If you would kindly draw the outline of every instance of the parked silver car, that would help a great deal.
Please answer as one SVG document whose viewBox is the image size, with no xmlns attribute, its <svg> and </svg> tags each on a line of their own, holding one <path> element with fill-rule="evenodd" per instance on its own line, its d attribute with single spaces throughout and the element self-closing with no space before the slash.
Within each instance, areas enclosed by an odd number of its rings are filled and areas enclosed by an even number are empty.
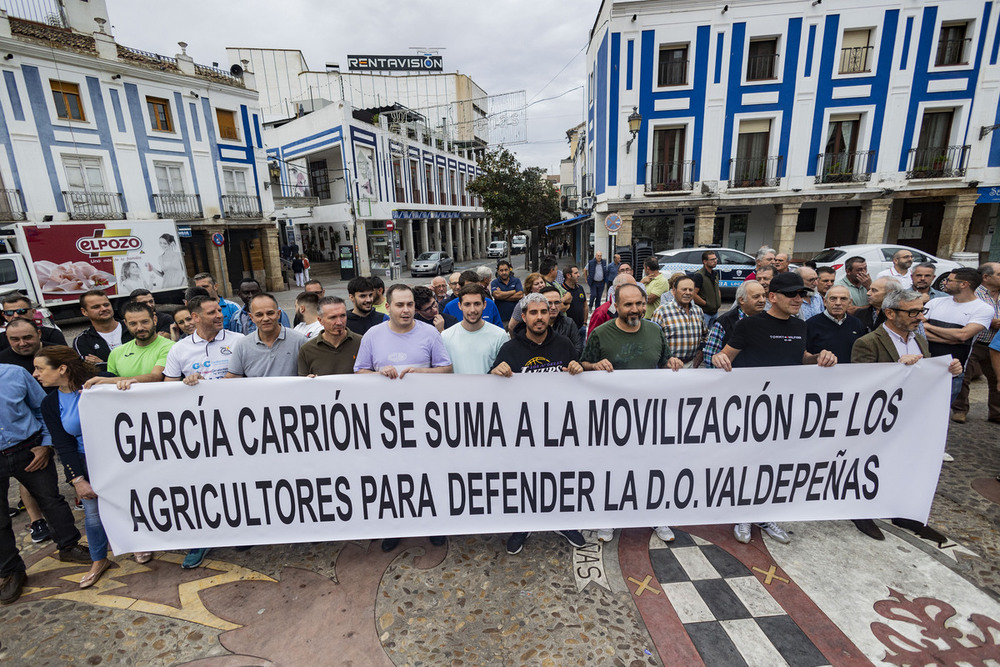
<svg viewBox="0 0 1000 667">
<path fill-rule="evenodd" d="M 425 275 L 430 275 L 434 276 L 452 272 L 454 269 L 454 260 L 446 252 L 440 251 L 430 251 L 422 253 L 411 262 L 411 276 L 414 277 Z"/>
</svg>

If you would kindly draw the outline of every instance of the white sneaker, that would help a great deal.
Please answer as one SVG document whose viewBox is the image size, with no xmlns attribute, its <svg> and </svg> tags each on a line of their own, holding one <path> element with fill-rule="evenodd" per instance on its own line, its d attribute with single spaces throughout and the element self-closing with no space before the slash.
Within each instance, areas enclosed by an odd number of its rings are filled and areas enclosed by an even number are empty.
<svg viewBox="0 0 1000 667">
<path fill-rule="evenodd" d="M 665 542 L 670 542 L 674 541 L 675 537 L 673 532 L 670 527 L 666 526 L 655 527 L 655 532 L 658 538 Z"/>
<path fill-rule="evenodd" d="M 791 540 L 787 533 L 775 522 L 767 522 L 758 524 L 763 532 L 767 533 L 770 537 L 783 544 L 788 544 Z"/>
<path fill-rule="evenodd" d="M 738 542 L 746 544 L 750 542 L 751 538 L 751 523 L 740 523 L 734 525 L 734 535 Z"/>
<path fill-rule="evenodd" d="M 948 453 L 945 451 L 943 454 L 943 462 L 953 462 L 954 460 L 953 456 Z"/>
<path fill-rule="evenodd" d="M 614 529 L 597 529 L 597 537 L 600 542 L 609 542 L 613 540 L 614 536 Z"/>
</svg>

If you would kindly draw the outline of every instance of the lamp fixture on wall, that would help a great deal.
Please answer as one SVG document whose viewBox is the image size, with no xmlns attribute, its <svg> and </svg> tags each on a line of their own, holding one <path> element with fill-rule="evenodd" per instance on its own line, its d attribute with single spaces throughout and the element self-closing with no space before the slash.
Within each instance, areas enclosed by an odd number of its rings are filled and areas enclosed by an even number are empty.
<svg viewBox="0 0 1000 667">
<path fill-rule="evenodd" d="M 11 53 L 7 53 L 4 57 L 5 58 L 3 59 L 8 61 L 13 59 L 14 57 L 15 56 Z"/>
<path fill-rule="evenodd" d="M 192 90 L 191 92 L 190 90 L 190 94 L 193 98 L 197 99 L 200 97 L 198 93 L 197 92 Z"/>
<path fill-rule="evenodd" d="M 122 77 L 122 75 L 120 74 L 116 74 L 111 77 L 112 80 L 120 80 Z"/>
<path fill-rule="evenodd" d="M 634 105 L 633 111 L 627 118 L 628 127 L 631 137 L 626 144 L 626 153 L 630 153 L 630 148 L 640 129 L 642 121 L 642 116 L 638 113 L 637 109 Z"/>
<path fill-rule="evenodd" d="M 724 14 L 727 12 L 729 8 L 728 4 L 726 4 L 721 11 L 722 14 Z"/>
</svg>

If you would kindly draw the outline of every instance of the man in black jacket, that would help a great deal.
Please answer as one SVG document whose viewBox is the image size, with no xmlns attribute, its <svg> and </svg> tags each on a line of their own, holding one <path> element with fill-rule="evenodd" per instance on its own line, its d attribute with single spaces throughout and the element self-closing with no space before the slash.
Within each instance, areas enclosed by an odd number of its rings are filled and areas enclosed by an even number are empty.
<svg viewBox="0 0 1000 667">
<path fill-rule="evenodd" d="M 133 337 L 121 323 L 115 319 L 112 304 L 103 290 L 91 290 L 80 296 L 81 313 L 90 320 L 91 326 L 76 337 L 73 342 L 73 347 L 82 358 L 98 367 L 99 370 L 105 370 L 107 360 L 112 349 L 130 341 Z"/>
<path fill-rule="evenodd" d="M 847 314 L 847 310 L 851 303 L 850 292 L 844 286 L 836 285 L 829 289 L 824 300 L 825 308 L 823 312 L 807 319 L 807 352 L 817 353 L 821 350 L 826 349 L 834 353 L 841 363 L 849 363 L 854 343 L 867 333 L 863 323 L 857 317 Z"/>
<path fill-rule="evenodd" d="M 353 310 L 347 314 L 347 328 L 358 335 L 362 336 L 372 327 L 383 322 L 388 316 L 374 309 L 375 288 L 370 278 L 362 276 L 357 276 L 350 280 L 347 287 L 350 299 L 353 305 Z"/>
<path fill-rule="evenodd" d="M 549 325 L 553 331 L 569 340 L 575 348 L 578 357 L 583 353 L 583 341 L 579 329 L 573 320 L 563 312 L 563 301 L 557 286 L 546 286 L 539 292 L 547 299 L 549 311 Z"/>
<path fill-rule="evenodd" d="M 0 351 L 9 347 L 9 342 L 5 334 L 5 327 L 12 321 L 16 319 L 25 319 L 40 323 L 40 318 L 36 316 L 36 308 L 27 297 L 17 292 L 12 292 L 5 295 L 1 301 L 3 318 L 0 322 Z M 63 333 L 56 327 L 40 325 L 39 330 L 43 344 L 63 345 L 67 344 Z"/>
</svg>

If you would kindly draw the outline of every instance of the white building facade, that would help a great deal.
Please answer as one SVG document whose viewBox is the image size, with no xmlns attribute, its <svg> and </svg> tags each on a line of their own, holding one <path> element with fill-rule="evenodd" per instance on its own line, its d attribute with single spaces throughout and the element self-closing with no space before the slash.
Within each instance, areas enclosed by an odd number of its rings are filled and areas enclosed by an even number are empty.
<svg viewBox="0 0 1000 667">
<path fill-rule="evenodd" d="M 804 261 L 826 247 L 854 243 L 903 243 L 942 257 L 965 251 L 987 254 L 993 241 L 1000 191 L 1000 135 L 992 129 L 1000 122 L 999 5 L 979 0 L 916 3 L 900 0 L 861 0 L 833 5 L 809 2 L 683 0 L 605 1 L 598 12 L 588 50 L 587 152 L 590 171 L 595 204 L 596 249 L 606 249 L 610 241 L 602 223 L 608 214 L 619 213 L 624 223 L 613 244 L 639 253 L 714 243 L 751 252 L 767 243 Z M 639 120 L 636 134 L 629 132 L 629 115 Z"/>
<path fill-rule="evenodd" d="M 0 11 L 0 69 L 5 83 L 0 99 L 0 177 L 4 195 L 0 218 L 55 223 L 73 220 L 174 220 L 180 232 L 188 276 L 211 270 L 226 293 L 244 277 L 253 276 L 272 290 L 282 285 L 276 226 L 270 219 L 272 208 L 256 93 L 246 85 L 251 82 L 214 67 L 198 65 L 184 52 L 172 58 L 119 45 L 103 30 L 108 18 L 104 0 L 64 0 L 50 3 L 52 12 L 45 16 L 10 16 Z M 221 250 L 211 243 L 211 237 L 220 231 L 226 238 Z"/>
<path fill-rule="evenodd" d="M 485 126 L 473 120 L 483 109 L 472 102 L 486 96 L 465 74 L 391 75 L 309 71 L 299 51 L 229 48 L 230 57 L 251 68 L 261 89 L 261 105 L 272 113 L 264 131 L 277 219 L 282 225 L 284 247 L 297 248 L 313 260 L 341 261 L 342 275 L 389 275 L 393 266 L 404 269 L 423 251 L 444 251 L 459 262 L 484 255 L 491 238 L 490 225 L 479 200 L 468 192 L 466 185 L 480 173 L 476 161 L 486 148 Z"/>
</svg>

